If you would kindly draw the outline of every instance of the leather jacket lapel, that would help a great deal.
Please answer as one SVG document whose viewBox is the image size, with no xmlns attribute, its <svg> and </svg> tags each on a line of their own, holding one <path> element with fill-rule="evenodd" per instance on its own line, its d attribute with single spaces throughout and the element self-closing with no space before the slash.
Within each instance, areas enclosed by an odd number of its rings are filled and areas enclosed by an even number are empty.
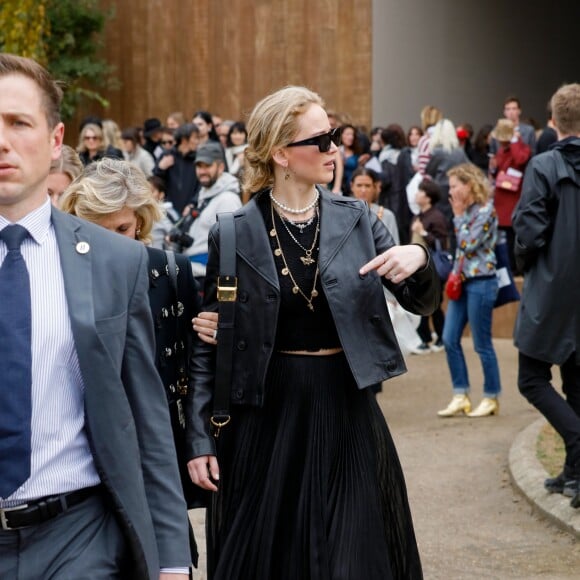
<svg viewBox="0 0 580 580">
<path fill-rule="evenodd" d="M 279 290 L 279 282 L 272 253 L 270 249 L 270 243 L 261 212 L 255 200 L 251 200 L 245 207 L 243 212 L 235 217 L 237 248 L 238 255 L 273 287 Z"/>
<path fill-rule="evenodd" d="M 354 205 L 350 199 L 346 204 L 343 198 L 319 188 L 321 213 L 320 220 L 320 250 L 319 257 L 320 273 L 324 272 L 336 254 L 345 242 L 360 219 L 363 214 L 363 206 L 358 204 Z"/>
</svg>

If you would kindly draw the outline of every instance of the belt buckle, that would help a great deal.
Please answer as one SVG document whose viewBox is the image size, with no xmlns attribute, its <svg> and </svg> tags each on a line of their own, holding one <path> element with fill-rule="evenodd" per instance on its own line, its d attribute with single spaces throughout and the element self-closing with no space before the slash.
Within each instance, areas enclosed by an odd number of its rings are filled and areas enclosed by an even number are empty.
<svg viewBox="0 0 580 580">
<path fill-rule="evenodd" d="M 0 527 L 4 530 L 8 531 L 13 530 L 18 528 L 12 528 L 9 524 L 6 517 L 6 513 L 9 512 L 21 510 L 28 508 L 30 506 L 27 504 L 24 504 L 10 508 L 0 508 Z"/>
</svg>

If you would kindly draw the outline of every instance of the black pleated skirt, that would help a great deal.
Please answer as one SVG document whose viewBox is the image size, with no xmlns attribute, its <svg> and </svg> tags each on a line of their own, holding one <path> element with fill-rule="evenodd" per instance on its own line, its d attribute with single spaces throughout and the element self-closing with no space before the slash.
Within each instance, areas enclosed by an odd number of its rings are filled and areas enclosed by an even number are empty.
<svg viewBox="0 0 580 580">
<path fill-rule="evenodd" d="M 344 354 L 325 357 L 274 354 L 266 381 L 265 404 L 262 408 L 235 406 L 231 424 L 222 430 L 218 443 L 218 460 L 220 464 L 220 488 L 208 510 L 207 529 L 209 579 L 218 580 L 412 580 L 423 578 L 401 466 L 384 418 L 370 389 L 357 389 Z"/>
</svg>

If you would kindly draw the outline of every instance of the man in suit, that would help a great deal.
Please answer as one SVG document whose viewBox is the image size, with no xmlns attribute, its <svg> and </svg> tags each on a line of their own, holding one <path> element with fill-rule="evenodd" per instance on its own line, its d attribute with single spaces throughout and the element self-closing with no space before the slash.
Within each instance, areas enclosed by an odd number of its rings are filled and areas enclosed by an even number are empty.
<svg viewBox="0 0 580 580">
<path fill-rule="evenodd" d="M 146 252 L 143 245 L 51 208 L 46 185 L 51 161 L 59 157 L 65 129 L 59 118 L 61 91 L 45 70 L 32 60 L 0 53 L 0 335 L 0 569 L 0 578 L 104 579 L 127 578 L 175 580 L 188 578 L 190 558 L 186 509 L 182 496 L 164 391 L 153 361 L 153 331 L 147 296 Z"/>
</svg>

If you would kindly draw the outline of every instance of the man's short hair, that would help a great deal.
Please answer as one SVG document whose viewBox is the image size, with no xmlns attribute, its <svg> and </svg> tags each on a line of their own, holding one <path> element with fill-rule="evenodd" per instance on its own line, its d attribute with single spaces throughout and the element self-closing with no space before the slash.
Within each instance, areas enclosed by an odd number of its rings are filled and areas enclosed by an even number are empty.
<svg viewBox="0 0 580 580">
<path fill-rule="evenodd" d="M 519 109 L 521 109 L 521 103 L 518 97 L 514 95 L 509 95 L 504 101 L 504 107 L 508 104 L 514 102 L 516 103 Z"/>
<path fill-rule="evenodd" d="M 26 77 L 33 81 L 39 88 L 42 94 L 43 106 L 45 110 L 48 125 L 52 130 L 60 121 L 60 107 L 62 99 L 62 90 L 56 81 L 54 81 L 46 69 L 32 59 L 5 53 L 0 53 L 0 78 L 9 75 L 21 75 Z"/>
<path fill-rule="evenodd" d="M 554 123 L 559 132 L 564 135 L 580 135 L 580 83 L 563 85 L 553 96 L 551 100 L 552 116 Z"/>
<path fill-rule="evenodd" d="M 199 128 L 195 124 L 191 123 L 185 123 L 176 129 L 174 135 L 175 142 L 179 145 L 183 141 L 189 139 L 193 133 L 199 134 Z"/>
</svg>

